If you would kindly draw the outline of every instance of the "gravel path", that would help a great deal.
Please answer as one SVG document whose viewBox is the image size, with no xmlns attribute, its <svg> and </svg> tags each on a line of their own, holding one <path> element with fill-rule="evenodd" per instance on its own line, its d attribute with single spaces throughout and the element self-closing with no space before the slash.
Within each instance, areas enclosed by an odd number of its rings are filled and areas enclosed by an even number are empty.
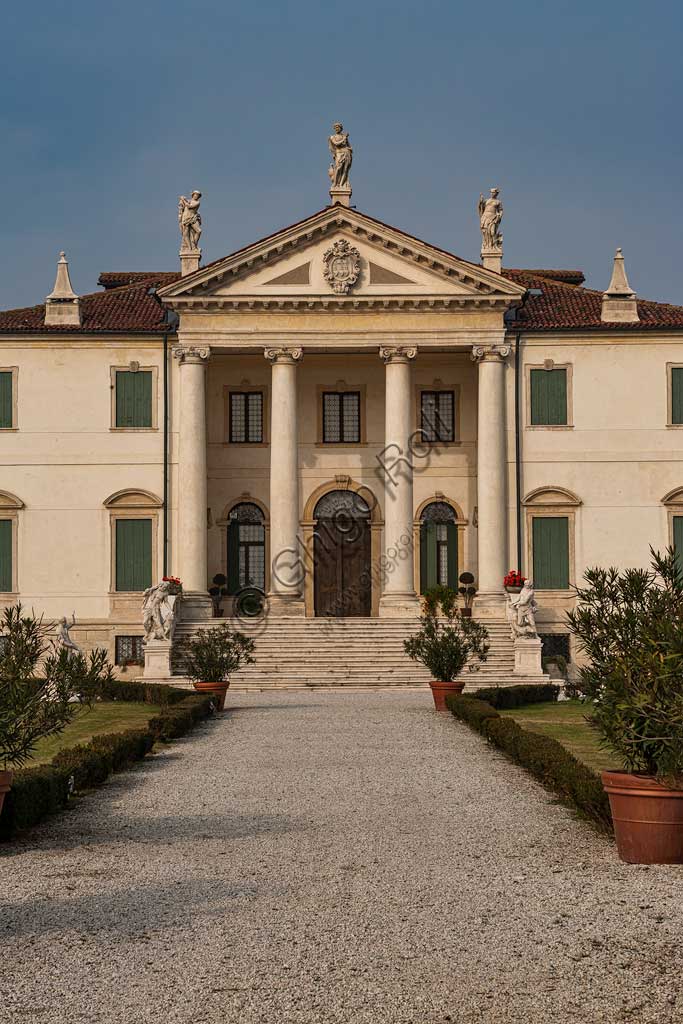
<svg viewBox="0 0 683 1024">
<path fill-rule="evenodd" d="M 0 952 L 0 1020 L 28 1024 L 150 1024 L 257 1024 L 362 1024 L 609 1022 L 667 1023 L 683 1020 L 683 868 L 635 868 L 620 864 L 610 843 L 558 805 L 527 776 L 463 726 L 432 711 L 428 693 L 308 692 L 228 694 L 234 710 L 83 800 L 76 809 L 34 830 L 29 844 L 0 847 Z"/>
</svg>

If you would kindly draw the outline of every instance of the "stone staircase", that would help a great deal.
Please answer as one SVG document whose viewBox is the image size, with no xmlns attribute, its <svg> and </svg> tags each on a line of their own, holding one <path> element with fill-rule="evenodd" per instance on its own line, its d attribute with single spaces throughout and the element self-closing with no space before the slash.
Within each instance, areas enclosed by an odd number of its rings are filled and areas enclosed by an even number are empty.
<svg viewBox="0 0 683 1024">
<path fill-rule="evenodd" d="M 242 668 L 231 677 L 231 687 L 249 689 L 324 687 L 393 687 L 426 685 L 430 677 L 425 667 L 410 660 L 403 651 L 402 641 L 417 629 L 417 619 L 346 618 L 340 619 L 278 617 L 270 616 L 265 620 L 235 620 L 215 619 L 201 625 L 205 627 L 228 621 L 256 641 L 255 663 Z M 491 647 L 488 660 L 475 671 L 466 670 L 462 675 L 468 691 L 486 686 L 548 681 L 544 676 L 523 677 L 513 675 L 514 653 L 507 622 L 487 622 Z M 176 640 L 192 634 L 201 624 L 181 621 L 177 626 Z M 182 662 L 174 663 L 174 675 L 183 676 Z"/>
</svg>

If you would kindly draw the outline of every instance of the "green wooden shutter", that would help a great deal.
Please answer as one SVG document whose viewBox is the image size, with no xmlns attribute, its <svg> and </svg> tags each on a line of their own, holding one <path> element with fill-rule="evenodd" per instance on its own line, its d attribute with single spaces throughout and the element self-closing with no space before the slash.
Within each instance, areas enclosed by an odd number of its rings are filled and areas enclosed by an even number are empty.
<svg viewBox="0 0 683 1024">
<path fill-rule="evenodd" d="M 12 543 L 12 520 L 0 520 L 0 592 L 11 592 L 13 588 Z"/>
<path fill-rule="evenodd" d="M 0 428 L 12 428 L 13 424 L 13 406 L 12 383 L 13 375 L 11 371 L 0 372 Z"/>
<path fill-rule="evenodd" d="M 531 425 L 567 425 L 567 369 L 555 369 L 551 370 L 531 369 L 530 374 L 531 400 Z"/>
<path fill-rule="evenodd" d="M 456 523 L 447 523 L 447 585 L 456 591 L 458 587 L 458 535 Z"/>
<path fill-rule="evenodd" d="M 683 573 L 683 516 L 673 516 L 673 545 L 677 560 L 680 573 Z"/>
<path fill-rule="evenodd" d="M 126 592 L 140 592 L 152 585 L 152 521 L 148 519 L 118 519 L 116 523 L 116 590 Z"/>
<path fill-rule="evenodd" d="M 533 583 L 537 590 L 565 590 L 569 588 L 569 521 L 567 517 L 534 517 L 532 534 L 533 550 Z"/>
<path fill-rule="evenodd" d="M 116 427 L 152 427 L 152 371 L 116 371 Z"/>
<path fill-rule="evenodd" d="M 436 527 L 436 523 L 422 523 L 420 527 L 420 589 L 422 594 L 436 585 L 438 581 Z"/>
<path fill-rule="evenodd" d="M 683 424 L 683 367 L 673 367 L 671 370 L 671 422 L 674 424 Z"/>
<path fill-rule="evenodd" d="M 235 519 L 230 521 L 228 528 L 228 564 L 227 569 L 228 585 L 227 589 L 229 594 L 234 594 L 238 593 L 240 589 L 239 570 L 239 522 Z"/>
</svg>

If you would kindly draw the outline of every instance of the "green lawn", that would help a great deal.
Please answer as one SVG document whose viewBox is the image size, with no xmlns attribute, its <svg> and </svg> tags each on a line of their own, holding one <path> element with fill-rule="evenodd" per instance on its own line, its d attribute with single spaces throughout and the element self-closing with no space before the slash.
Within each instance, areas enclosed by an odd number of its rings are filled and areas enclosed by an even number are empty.
<svg viewBox="0 0 683 1024">
<path fill-rule="evenodd" d="M 581 761 L 596 770 L 609 769 L 619 765 L 616 756 L 599 746 L 599 734 L 589 726 L 584 719 L 589 709 L 578 701 L 537 703 L 510 710 L 501 710 L 500 715 L 512 717 L 529 730 L 550 736 L 558 741 Z"/>
<path fill-rule="evenodd" d="M 39 741 L 34 756 L 27 766 L 49 762 L 62 749 L 90 741 L 96 735 L 123 731 L 130 729 L 143 727 L 149 719 L 154 717 L 161 712 L 160 706 L 135 702 L 115 702 L 95 703 L 91 709 L 80 708 L 76 716 L 63 732 Z"/>
</svg>

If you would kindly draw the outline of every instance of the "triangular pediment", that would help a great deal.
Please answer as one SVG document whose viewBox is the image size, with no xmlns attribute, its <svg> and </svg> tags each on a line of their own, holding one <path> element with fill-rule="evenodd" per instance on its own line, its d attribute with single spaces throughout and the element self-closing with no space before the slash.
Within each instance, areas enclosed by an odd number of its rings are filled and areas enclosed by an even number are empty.
<svg viewBox="0 0 683 1024">
<path fill-rule="evenodd" d="M 340 206 L 330 206 L 305 220 L 211 264 L 158 291 L 161 298 L 172 306 L 246 303 L 267 305 L 298 300 L 305 302 L 373 302 L 380 299 L 414 302 L 436 300 L 445 302 L 512 303 L 523 295 L 524 289 L 501 276 L 386 225 L 358 211 Z"/>
</svg>

